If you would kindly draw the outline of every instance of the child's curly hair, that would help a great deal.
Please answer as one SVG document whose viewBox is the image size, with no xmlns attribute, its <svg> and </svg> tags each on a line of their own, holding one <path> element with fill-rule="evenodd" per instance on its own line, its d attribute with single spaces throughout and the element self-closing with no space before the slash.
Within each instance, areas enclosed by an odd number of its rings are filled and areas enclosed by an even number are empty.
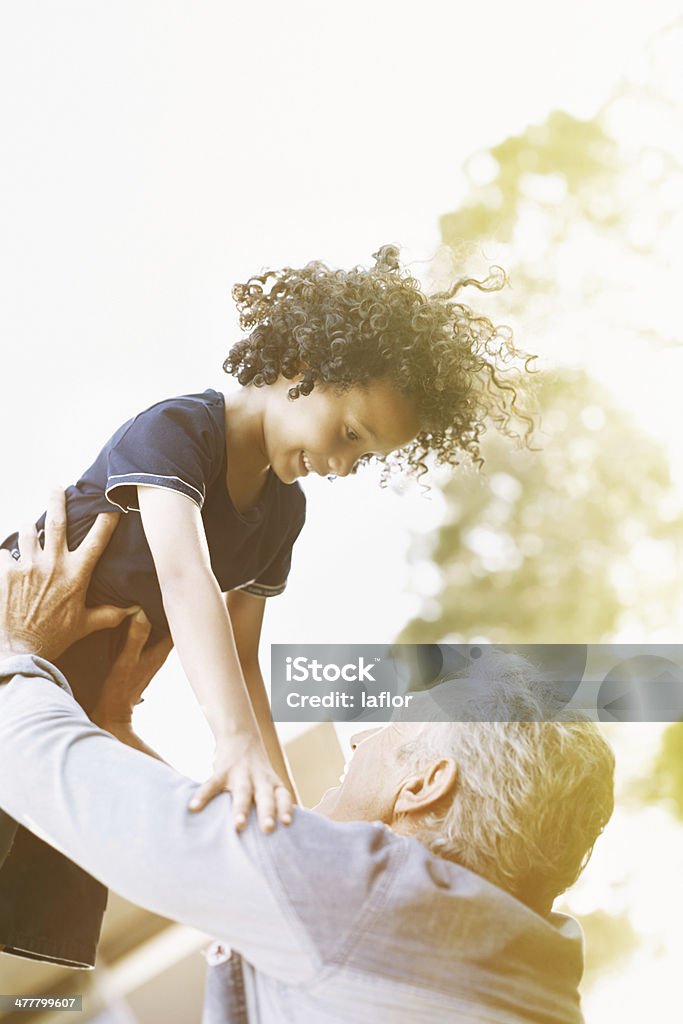
<svg viewBox="0 0 683 1024">
<path fill-rule="evenodd" d="M 495 266 L 484 281 L 467 278 L 458 279 L 448 291 L 426 296 L 417 280 L 399 265 L 399 248 L 387 244 L 374 254 L 375 264 L 371 269 L 332 270 L 317 260 L 300 269 L 270 270 L 232 288 L 242 329 L 251 333 L 232 347 L 222 367 L 244 384 L 271 385 L 282 375 L 287 379 L 302 378 L 288 391 L 291 400 L 309 395 L 317 384 L 333 385 L 344 390 L 382 377 L 413 400 L 422 428 L 412 444 L 389 457 L 388 465 L 423 474 L 427 455 L 434 451 L 438 462 L 457 466 L 464 452 L 481 465 L 480 441 L 489 419 L 502 433 L 528 444 L 534 421 L 517 407 L 519 384 L 533 357 L 515 349 L 510 328 L 497 326 L 453 297 L 468 284 L 486 292 L 500 289 L 506 281 L 504 271 Z"/>
</svg>

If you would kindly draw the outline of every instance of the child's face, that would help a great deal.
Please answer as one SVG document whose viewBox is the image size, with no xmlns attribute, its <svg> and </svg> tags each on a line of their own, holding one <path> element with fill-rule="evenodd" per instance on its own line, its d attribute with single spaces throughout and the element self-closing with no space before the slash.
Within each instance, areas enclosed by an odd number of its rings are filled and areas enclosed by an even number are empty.
<svg viewBox="0 0 683 1024">
<path fill-rule="evenodd" d="M 293 382 L 280 380 L 263 391 L 270 392 L 265 404 L 263 420 L 263 435 L 270 466 L 283 483 L 291 483 L 298 478 L 310 474 L 346 476 L 364 454 L 385 455 L 411 442 L 420 430 L 420 424 L 411 399 L 394 389 L 386 380 L 378 379 L 364 387 L 356 386 L 340 394 L 331 386 L 316 386 L 310 395 L 291 401 L 286 395 Z"/>
</svg>

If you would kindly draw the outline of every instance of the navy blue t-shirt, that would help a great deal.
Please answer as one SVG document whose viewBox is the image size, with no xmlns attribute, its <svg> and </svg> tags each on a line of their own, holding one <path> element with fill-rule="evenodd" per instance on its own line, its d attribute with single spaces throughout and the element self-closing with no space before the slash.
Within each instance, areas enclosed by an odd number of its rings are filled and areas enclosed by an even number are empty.
<svg viewBox="0 0 683 1024">
<path fill-rule="evenodd" d="M 150 643 L 168 632 L 160 588 L 137 506 L 137 485 L 145 485 L 177 490 L 200 507 L 214 573 L 222 592 L 238 588 L 265 598 L 283 592 L 289 572 L 292 548 L 305 520 L 305 497 L 298 483 L 284 485 L 271 470 L 256 506 L 243 514 L 234 507 L 227 489 L 227 466 L 224 397 L 210 388 L 201 394 L 185 395 L 159 402 L 124 424 L 108 441 L 92 465 L 67 492 L 68 543 L 71 550 L 80 544 L 98 514 L 117 508 L 124 513 L 111 540 L 93 572 L 87 604 L 142 605 L 153 627 Z M 105 652 L 107 630 L 81 642 L 63 664 L 68 677 L 78 691 L 80 681 L 94 698 L 120 645 L 120 639 Z M 16 534 L 1 546 L 16 547 Z M 89 698 L 83 706 L 93 705 Z"/>
</svg>

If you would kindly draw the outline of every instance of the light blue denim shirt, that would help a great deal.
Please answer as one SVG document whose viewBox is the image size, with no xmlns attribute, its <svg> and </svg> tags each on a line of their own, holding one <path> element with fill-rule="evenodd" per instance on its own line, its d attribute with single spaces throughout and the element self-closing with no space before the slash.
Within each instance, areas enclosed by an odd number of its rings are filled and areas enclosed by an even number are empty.
<svg viewBox="0 0 683 1024">
<path fill-rule="evenodd" d="M 265 836 L 252 818 L 243 834 L 233 829 L 229 794 L 214 799 L 200 815 L 186 810 L 196 784 L 173 769 L 123 745 L 91 723 L 70 696 L 64 682 L 50 665 L 35 658 L 15 658 L 0 665 L 0 807 L 124 897 L 150 910 L 215 935 L 231 954 L 217 955 L 209 969 L 204 1024 L 423 1024 L 438 1022 L 504 1024 L 581 1024 L 578 985 L 582 971 L 582 940 L 578 924 L 564 915 L 540 916 L 472 872 L 430 854 L 418 841 L 396 835 L 380 823 L 339 824 L 297 809 L 292 825 Z"/>
</svg>

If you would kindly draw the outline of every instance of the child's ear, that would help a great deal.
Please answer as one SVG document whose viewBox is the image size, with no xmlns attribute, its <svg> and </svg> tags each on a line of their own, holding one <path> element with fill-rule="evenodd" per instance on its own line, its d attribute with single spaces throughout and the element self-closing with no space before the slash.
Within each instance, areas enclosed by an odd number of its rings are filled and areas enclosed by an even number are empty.
<svg viewBox="0 0 683 1024">
<path fill-rule="evenodd" d="M 442 758 L 429 764 L 421 771 L 412 773 L 402 784 L 393 808 L 396 814 L 422 814 L 431 809 L 446 797 L 454 797 L 458 775 L 457 763 L 451 758 Z"/>
</svg>

